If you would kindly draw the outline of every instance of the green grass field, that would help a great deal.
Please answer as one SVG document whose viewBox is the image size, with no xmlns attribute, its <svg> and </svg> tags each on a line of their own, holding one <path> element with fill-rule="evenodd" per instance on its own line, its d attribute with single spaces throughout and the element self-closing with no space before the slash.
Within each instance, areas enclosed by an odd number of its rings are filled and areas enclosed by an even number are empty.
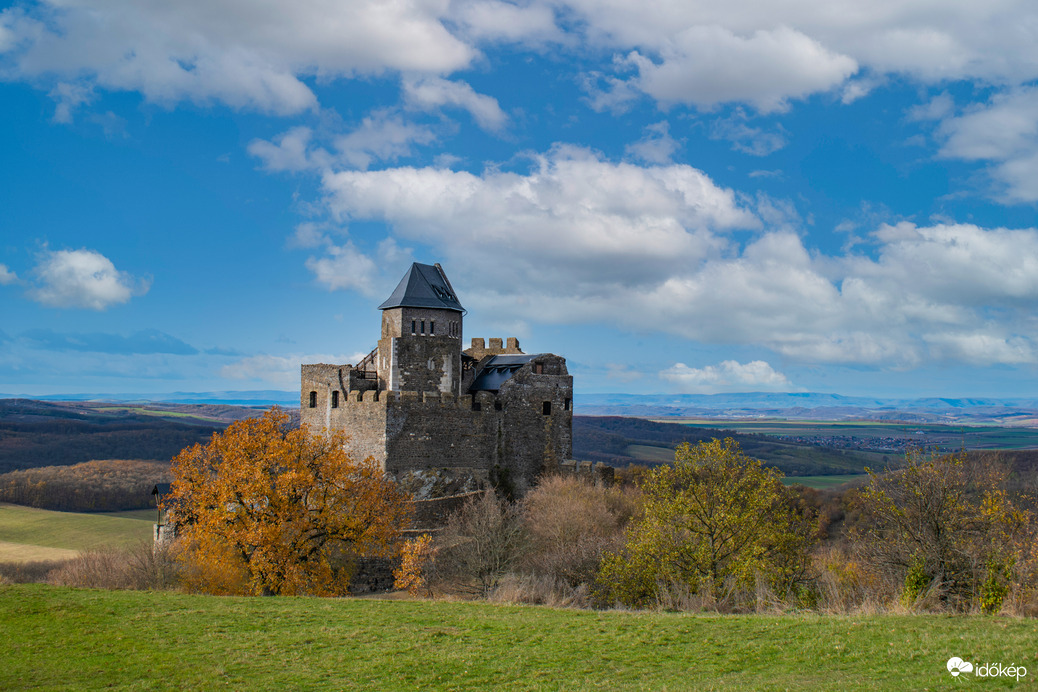
<svg viewBox="0 0 1038 692">
<path fill-rule="evenodd" d="M 93 410 L 104 412 L 125 412 L 156 417 L 176 419 L 195 419 L 210 422 L 222 422 L 222 419 L 217 417 L 174 411 L 159 410 L 136 406 L 98 406 Z"/>
<path fill-rule="evenodd" d="M 127 547 L 144 540 L 151 540 L 154 511 L 148 512 L 148 518 L 136 512 L 131 516 L 120 516 L 58 512 L 0 503 L 0 561 L 21 561 L 43 559 L 62 559 L 73 556 L 75 552 L 108 545 Z"/>
<path fill-rule="evenodd" d="M 953 655 L 975 663 L 994 662 L 1028 667 L 1020 688 L 1031 688 L 1038 673 L 1038 621 L 967 616 L 752 616 L 576 611 L 440 601 L 391 601 L 364 599 L 220 598 L 161 592 L 107 592 L 32 585 L 0 587 L 0 689 L 94 690 L 113 687 L 121 689 L 364 690 L 448 689 L 582 690 L 586 689 L 703 690 L 789 689 L 800 690 L 914 689 L 951 690 L 975 683 L 992 689 L 1017 688 L 1017 680 L 952 678 L 945 663 Z"/>
<path fill-rule="evenodd" d="M 799 484 L 813 488 L 822 489 L 835 487 L 856 479 L 864 478 L 863 474 L 845 474 L 841 475 L 815 476 L 787 476 L 782 479 L 786 485 Z M 643 461 L 654 463 L 668 463 L 674 461 L 674 450 L 668 448 L 643 445 L 629 445 L 626 450 L 627 454 Z"/>
</svg>

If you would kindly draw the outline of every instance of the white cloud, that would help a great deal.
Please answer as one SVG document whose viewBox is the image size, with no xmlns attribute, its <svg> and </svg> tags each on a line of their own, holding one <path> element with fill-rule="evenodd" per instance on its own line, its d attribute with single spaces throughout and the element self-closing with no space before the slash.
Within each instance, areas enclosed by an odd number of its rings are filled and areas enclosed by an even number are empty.
<svg viewBox="0 0 1038 692">
<path fill-rule="evenodd" d="M 665 121 L 646 126 L 644 136 L 639 140 L 625 147 L 625 152 L 629 155 L 651 164 L 667 164 L 672 162 L 672 158 L 679 148 L 680 144 L 669 135 L 669 124 Z"/>
<path fill-rule="evenodd" d="M 761 29 L 744 38 L 726 28 L 717 26 L 693 26 L 677 34 L 659 49 L 662 62 L 656 62 L 634 50 L 627 58 L 639 72 L 634 85 L 662 103 L 688 103 L 704 108 L 727 102 L 746 102 L 765 112 L 786 109 L 788 100 L 835 88 L 858 69 L 857 63 L 849 57 L 835 53 L 801 32 L 785 27 L 768 30 Z"/>
<path fill-rule="evenodd" d="M 82 76 L 104 89 L 140 91 L 150 102 L 213 101 L 287 115 L 316 107 L 316 96 L 299 77 L 311 75 L 324 79 L 376 74 L 389 70 L 437 74 L 465 68 L 477 54 L 474 48 L 451 34 L 442 22 L 450 15 L 447 3 L 430 0 L 401 0 L 391 3 L 374 0 L 330 3 L 319 0 L 242 4 L 233 0 L 184 0 L 174 3 L 125 0 L 87 0 L 83 3 L 38 5 L 31 14 L 6 10 L 3 15 L 4 38 L 17 74 L 30 80 L 54 75 L 59 81 Z"/>
<path fill-rule="evenodd" d="M 746 113 L 739 109 L 727 118 L 715 120 L 711 128 L 711 138 L 730 141 L 734 150 L 755 156 L 766 156 L 786 146 L 786 138 L 780 131 L 768 132 L 748 124 Z"/>
<path fill-rule="evenodd" d="M 9 285 L 15 283 L 18 279 L 16 273 L 8 269 L 6 265 L 0 263 L 0 285 Z"/>
<path fill-rule="evenodd" d="M 795 361 L 910 367 L 924 360 L 1017 363 L 1038 356 L 1038 322 L 1030 315 L 1038 294 L 1038 232 L 1034 229 L 987 229 L 971 225 L 880 225 L 835 256 L 809 250 L 800 236 L 797 210 L 788 200 L 760 198 L 751 213 L 748 199 L 718 186 L 702 172 L 683 165 L 642 166 L 611 162 L 588 150 L 562 146 L 534 157 L 526 174 L 489 168 L 482 175 L 435 168 L 329 172 L 322 179 L 329 211 L 337 221 L 375 220 L 388 222 L 396 239 L 435 248 L 470 310 L 492 310 L 499 320 L 558 323 L 602 322 L 637 331 L 660 331 L 703 342 L 762 346 Z M 348 276 L 363 276 L 364 271 L 339 270 L 328 258 L 324 282 L 354 287 Z M 734 228 L 754 230 L 748 241 L 728 232 Z M 361 262 L 348 247 L 344 260 Z M 870 256 L 852 251 L 872 245 Z"/>
<path fill-rule="evenodd" d="M 292 128 L 275 138 L 274 142 L 258 139 L 251 141 L 247 149 L 250 154 L 259 159 L 266 170 L 296 172 L 329 170 L 334 164 L 356 168 L 365 169 L 375 161 L 391 161 L 411 155 L 415 145 L 432 143 L 436 137 L 428 127 L 405 121 L 399 114 L 380 110 L 367 115 L 356 128 L 348 133 L 329 137 L 332 141 L 330 149 L 314 143 L 315 133 L 309 127 L 301 126 Z"/>
<path fill-rule="evenodd" d="M 497 100 L 489 96 L 478 94 L 468 83 L 461 81 L 451 81 L 437 77 L 425 77 L 417 79 L 406 79 L 403 84 L 404 95 L 407 102 L 413 107 L 425 110 L 431 110 L 446 106 L 458 107 L 468 111 L 482 129 L 494 132 L 502 130 L 507 122 L 507 117 L 500 107 Z"/>
<path fill-rule="evenodd" d="M 474 39 L 508 42 L 519 42 L 536 45 L 543 42 L 567 42 L 566 38 L 556 24 L 555 15 L 551 7 L 533 2 L 518 4 L 496 0 L 464 0 L 452 3 L 452 12 L 454 19 L 461 24 L 466 35 Z"/>
<path fill-rule="evenodd" d="M 335 146 L 339 154 L 339 159 L 356 168 L 366 168 L 374 161 L 392 161 L 412 154 L 414 145 L 431 143 L 436 139 L 430 128 L 406 121 L 399 115 L 380 111 L 365 117 L 360 126 L 351 132 L 336 139 Z"/>
<path fill-rule="evenodd" d="M 0 51 L 7 56 L 8 74 L 50 88 L 74 83 L 78 89 L 137 90 L 153 103 L 213 102 L 285 115 L 316 108 L 318 100 L 308 83 L 391 73 L 405 74 L 418 102 L 466 108 L 486 130 L 500 130 L 506 119 L 496 101 L 462 82 L 443 79 L 474 64 L 483 45 L 511 44 L 533 51 L 557 50 L 583 56 L 613 53 L 628 56 L 614 74 L 585 75 L 608 88 L 591 90 L 595 108 L 620 108 L 640 90 L 663 104 L 691 104 L 701 108 L 729 102 L 747 103 L 762 111 L 783 110 L 790 101 L 833 90 L 845 104 L 860 98 L 893 74 L 930 85 L 965 79 L 1000 86 L 1020 86 L 1038 80 L 1038 46 L 1033 30 L 1038 10 L 1030 0 L 949 3 L 945 0 L 873 0 L 865 9 L 859 0 L 805 0 L 767 4 L 754 0 L 633 3 L 623 0 L 422 0 L 327 2 L 323 0 L 242 4 L 236 0 L 183 0 L 177 3 L 124 0 L 81 0 L 74 3 L 51 1 L 0 11 Z M 79 97 L 55 92 L 58 120 L 70 118 Z"/>
<path fill-rule="evenodd" d="M 150 287 L 148 282 L 139 280 L 124 272 L 118 271 L 110 260 L 98 252 L 86 248 L 78 250 L 45 251 L 34 270 L 35 282 L 28 294 L 33 300 L 52 307 L 104 310 L 109 306 L 127 302 L 132 296 L 145 294 Z"/>
<path fill-rule="evenodd" d="M 594 292 L 604 272 L 614 281 L 635 283 L 667 273 L 689 262 L 698 262 L 715 252 L 719 243 L 709 229 L 758 227 L 758 219 L 737 204 L 733 192 L 716 186 L 704 173 L 686 165 L 643 167 L 604 161 L 591 151 L 570 147 L 559 147 L 534 159 L 533 171 L 526 175 L 489 170 L 482 175 L 432 168 L 399 168 L 368 172 L 350 171 L 325 174 L 323 181 L 330 210 L 340 219 L 380 218 L 391 223 L 399 237 L 436 246 L 444 252 L 464 255 L 493 268 L 494 284 L 533 275 L 545 279 L 562 275 Z"/>
<path fill-rule="evenodd" d="M 374 295 L 377 268 L 374 261 L 357 249 L 350 240 L 342 245 L 329 244 L 326 248 L 326 254 L 322 257 L 311 256 L 306 262 L 306 267 L 314 273 L 316 280 L 328 290 L 356 290 L 366 295 Z"/>
<path fill-rule="evenodd" d="M 988 171 L 1000 188 L 994 193 L 1010 202 L 1038 202 L 1038 87 L 1023 87 L 995 94 L 986 105 L 972 107 L 960 115 L 944 119 L 937 130 L 938 137 L 944 141 L 940 152 L 943 157 L 969 160 L 985 160 L 994 162 Z"/>
<path fill-rule="evenodd" d="M 60 123 L 71 123 L 73 119 L 73 113 L 79 106 L 89 103 L 94 97 L 93 88 L 86 85 L 62 82 L 55 85 L 49 95 L 56 103 L 53 121 Z"/>
<path fill-rule="evenodd" d="M 291 129 L 278 136 L 274 143 L 258 139 L 251 141 L 247 147 L 248 153 L 261 160 L 264 168 L 269 171 L 282 171 L 297 172 L 327 166 L 332 159 L 324 150 L 310 151 L 310 143 L 314 132 L 308 127 L 300 126 Z"/>
<path fill-rule="evenodd" d="M 774 370 L 767 362 L 758 360 L 743 364 L 733 360 L 726 360 L 717 365 L 712 365 L 701 368 L 692 368 L 680 362 L 658 374 L 661 378 L 677 384 L 680 391 L 687 393 L 712 394 L 722 392 L 771 391 L 791 391 L 795 389 L 785 375 Z"/>
</svg>

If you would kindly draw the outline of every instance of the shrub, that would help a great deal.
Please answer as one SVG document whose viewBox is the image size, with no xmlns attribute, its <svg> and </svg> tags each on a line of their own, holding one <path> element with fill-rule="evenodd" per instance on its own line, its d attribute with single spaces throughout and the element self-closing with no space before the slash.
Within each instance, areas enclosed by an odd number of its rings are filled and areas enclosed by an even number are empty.
<svg viewBox="0 0 1038 692">
<path fill-rule="evenodd" d="M 167 545 L 142 542 L 128 550 L 105 548 L 89 551 L 66 562 L 48 574 L 47 582 L 55 585 L 116 590 L 170 589 L 177 581 L 177 565 L 172 548 Z"/>
<path fill-rule="evenodd" d="M 623 530 L 637 510 L 639 492 L 632 488 L 604 488 L 576 478 L 556 476 L 545 479 L 522 502 L 523 521 L 531 539 L 523 566 L 536 575 L 563 581 L 571 587 L 592 584 L 603 555 L 608 551 L 617 550 L 622 542 Z"/>
<path fill-rule="evenodd" d="M 448 590 L 486 597 L 498 586 L 502 578 L 518 565 L 529 540 L 519 509 L 514 505 L 488 492 L 466 502 L 462 509 L 450 516 L 447 525 L 437 539 L 437 555 L 429 574 L 430 584 Z"/>
<path fill-rule="evenodd" d="M 857 495 L 862 517 L 852 536 L 860 554 L 870 567 L 891 581 L 900 581 L 904 586 L 904 600 L 915 607 L 968 611 L 977 606 L 990 612 L 1008 596 L 1011 564 L 1026 564 L 1033 539 L 1033 515 L 1019 507 L 1005 490 L 1006 468 L 995 463 L 976 463 L 963 453 L 946 455 L 912 451 L 902 469 L 881 475 L 870 474 L 870 483 Z"/>
</svg>

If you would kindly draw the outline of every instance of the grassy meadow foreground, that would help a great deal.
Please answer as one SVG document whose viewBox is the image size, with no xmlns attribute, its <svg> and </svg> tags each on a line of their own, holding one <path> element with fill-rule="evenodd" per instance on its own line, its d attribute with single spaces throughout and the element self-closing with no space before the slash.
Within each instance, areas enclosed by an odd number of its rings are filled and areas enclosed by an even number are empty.
<svg viewBox="0 0 1038 692">
<path fill-rule="evenodd" d="M 1038 673 L 1038 621 L 974 616 L 863 616 L 678 614 L 653 612 L 596 612 L 458 602 L 291 598 L 220 598 L 165 592 L 110 592 L 35 585 L 0 586 L 0 689 L 214 689 L 497 689 L 951 689 L 975 682 L 991 688 L 1017 687 L 1016 679 L 952 677 L 944 666 L 950 657 L 1028 667 L 1028 676 L 1018 684 L 1030 687 Z"/>
</svg>

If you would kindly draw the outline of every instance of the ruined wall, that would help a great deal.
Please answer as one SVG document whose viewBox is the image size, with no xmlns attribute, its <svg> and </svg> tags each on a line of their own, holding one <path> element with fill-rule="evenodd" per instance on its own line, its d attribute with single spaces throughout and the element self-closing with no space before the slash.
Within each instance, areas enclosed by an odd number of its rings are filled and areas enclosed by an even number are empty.
<svg viewBox="0 0 1038 692">
<path fill-rule="evenodd" d="M 515 485 L 515 493 L 523 495 L 542 473 L 556 470 L 562 462 L 572 457 L 572 377 L 568 375 L 564 358 L 547 354 L 524 366 L 500 387 L 498 398 L 506 421 L 499 462 L 508 472 Z"/>
<path fill-rule="evenodd" d="M 328 431 L 344 431 L 351 437 L 345 447 L 357 461 L 372 456 L 381 464 L 385 464 L 386 411 L 384 398 L 376 391 L 347 391 L 345 383 L 351 367 L 322 364 L 302 366 L 301 423 L 315 432 Z"/>
<path fill-rule="evenodd" d="M 388 473 L 397 476 L 412 471 L 439 470 L 473 477 L 481 488 L 488 482 L 518 497 L 526 493 L 544 472 L 558 470 L 562 462 L 572 457 L 572 377 L 568 375 L 564 358 L 550 354 L 539 355 L 521 367 L 497 392 L 482 391 L 460 397 L 443 387 L 460 387 L 460 339 L 440 334 L 421 336 L 420 315 L 457 315 L 449 311 L 399 309 L 389 325 L 406 325 L 403 336 L 380 339 L 379 362 L 384 356 L 400 367 L 390 380 L 415 383 L 422 390 L 382 391 L 370 389 L 374 380 L 359 380 L 351 365 L 302 365 L 301 422 L 314 430 L 343 430 L 351 437 L 346 448 L 358 459 L 374 457 Z M 473 339 L 473 351 L 482 352 L 482 357 L 519 352 L 518 340 L 512 338 L 504 345 L 500 339 L 491 339 L 489 347 Z M 409 333 L 412 314 L 417 323 L 414 337 Z"/>
</svg>

